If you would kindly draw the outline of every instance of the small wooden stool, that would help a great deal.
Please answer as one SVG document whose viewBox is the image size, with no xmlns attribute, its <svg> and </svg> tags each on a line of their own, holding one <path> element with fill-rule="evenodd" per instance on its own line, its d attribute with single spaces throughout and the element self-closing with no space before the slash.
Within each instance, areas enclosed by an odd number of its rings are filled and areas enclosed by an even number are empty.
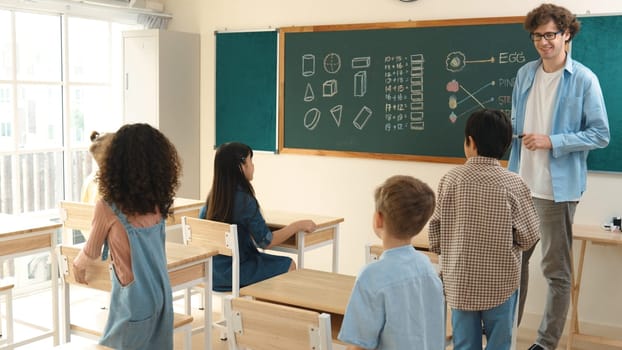
<svg viewBox="0 0 622 350">
<path fill-rule="evenodd" d="M 14 286 L 13 282 L 8 279 L 0 279 L 0 296 L 4 296 L 5 300 L 5 304 L 6 314 L 5 318 L 6 320 L 6 334 L 2 332 L 2 317 L 0 314 L 0 348 L 5 348 L 9 345 L 13 344 L 13 321 L 12 298 L 12 291 Z"/>
</svg>

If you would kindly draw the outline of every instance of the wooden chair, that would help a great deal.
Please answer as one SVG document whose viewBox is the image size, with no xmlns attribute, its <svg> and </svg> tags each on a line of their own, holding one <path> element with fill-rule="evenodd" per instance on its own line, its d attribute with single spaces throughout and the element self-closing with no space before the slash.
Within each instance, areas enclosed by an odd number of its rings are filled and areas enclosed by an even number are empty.
<svg viewBox="0 0 622 350">
<path fill-rule="evenodd" d="M 63 331 L 64 342 L 69 342 L 72 331 L 85 335 L 92 338 L 97 338 L 101 337 L 104 325 L 97 325 L 96 329 L 83 327 L 71 324 L 70 317 L 70 285 L 75 285 L 107 292 L 111 292 L 112 286 L 110 279 L 110 273 L 111 265 L 106 261 L 98 260 L 91 262 L 87 271 L 87 275 L 88 285 L 78 283 L 75 279 L 74 271 L 72 263 L 77 256 L 81 248 L 76 246 L 60 245 L 57 247 L 59 259 L 61 280 L 61 290 L 62 294 L 61 301 L 61 328 Z M 184 350 L 192 350 L 191 341 L 192 325 L 193 317 L 189 315 L 174 313 L 174 331 L 184 332 Z"/>
<path fill-rule="evenodd" d="M 0 314 L 0 349 L 12 349 L 13 340 L 13 322 L 12 299 L 12 291 L 14 286 L 13 282 L 9 279 L 0 279 L 0 296 L 4 296 L 5 302 L 5 306 L 6 314 L 5 316 L 6 332 L 3 332 L 1 324 L 2 317 Z"/>
<path fill-rule="evenodd" d="M 95 205 L 90 203 L 66 201 L 60 201 L 60 206 L 59 210 L 60 218 L 63 224 L 63 229 L 62 240 L 63 244 L 73 244 L 73 230 L 80 230 L 87 240 L 91 229 L 91 227 Z"/>
<path fill-rule="evenodd" d="M 235 297 L 239 296 L 240 283 L 239 280 L 239 271 L 240 267 L 237 226 L 236 225 L 184 216 L 182 218 L 182 233 L 185 245 L 204 247 L 218 250 L 220 255 L 232 256 L 232 292 L 224 292 L 212 291 L 212 295 L 217 295 L 223 297 L 230 294 Z M 227 339 L 227 324 L 224 318 L 224 303 L 223 308 L 222 318 L 214 323 L 214 327 L 220 329 L 220 339 L 223 340 Z"/>
<path fill-rule="evenodd" d="M 245 298 L 235 298 L 231 296 L 226 296 L 224 301 L 227 323 L 231 326 L 227 328 L 228 334 L 229 350 L 236 350 L 240 348 L 249 348 L 255 350 L 282 350 L 299 349 L 332 350 L 332 337 L 330 315 L 304 309 Z"/>
</svg>

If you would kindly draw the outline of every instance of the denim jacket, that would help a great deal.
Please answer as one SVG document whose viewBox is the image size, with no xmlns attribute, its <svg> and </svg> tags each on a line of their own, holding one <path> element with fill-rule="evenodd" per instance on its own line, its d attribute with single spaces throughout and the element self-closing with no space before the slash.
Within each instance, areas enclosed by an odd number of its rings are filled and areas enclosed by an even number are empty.
<svg viewBox="0 0 622 350">
<path fill-rule="evenodd" d="M 579 199 L 586 188 L 587 158 L 589 150 L 606 147 L 609 142 L 610 136 L 608 119 L 604 100 L 598 79 L 594 73 L 588 68 L 576 61 L 568 54 L 559 85 L 553 114 L 550 138 L 552 146 L 550 153 L 550 172 L 552 180 L 553 195 L 555 202 L 573 201 Z M 543 63 L 541 59 L 527 63 L 519 69 L 516 78 L 512 98 L 512 113 L 511 118 L 514 135 L 522 135 L 525 118 L 526 102 L 532 86 L 537 69 Z M 513 138 L 508 165 L 509 171 L 518 172 L 520 163 L 521 139 Z"/>
</svg>

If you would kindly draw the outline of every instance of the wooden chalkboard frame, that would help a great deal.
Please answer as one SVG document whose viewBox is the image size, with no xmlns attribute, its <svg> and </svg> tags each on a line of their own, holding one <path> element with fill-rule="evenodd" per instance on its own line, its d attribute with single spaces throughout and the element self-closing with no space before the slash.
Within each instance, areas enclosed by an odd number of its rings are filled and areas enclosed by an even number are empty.
<svg viewBox="0 0 622 350">
<path fill-rule="evenodd" d="M 461 164 L 465 161 L 465 157 L 444 157 L 410 154 L 397 154 L 350 151 L 294 148 L 284 146 L 285 100 L 285 53 L 288 33 L 321 32 L 356 30 L 391 29 L 460 26 L 496 24 L 512 24 L 523 23 L 525 16 L 512 16 L 510 17 L 478 18 L 462 19 L 438 20 L 409 21 L 334 25 L 302 26 L 285 27 L 279 28 L 279 61 L 278 126 L 278 147 L 279 153 L 288 153 L 310 155 L 367 158 L 398 160 L 409 160 L 429 162 Z"/>
</svg>

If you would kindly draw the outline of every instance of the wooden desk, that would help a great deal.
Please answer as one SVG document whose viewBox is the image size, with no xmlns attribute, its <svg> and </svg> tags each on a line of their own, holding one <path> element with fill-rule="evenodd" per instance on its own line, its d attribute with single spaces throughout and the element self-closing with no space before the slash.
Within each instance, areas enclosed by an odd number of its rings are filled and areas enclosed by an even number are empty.
<svg viewBox="0 0 622 350">
<path fill-rule="evenodd" d="M 346 275 L 322 271 L 306 269 L 299 269 L 267 279 L 240 289 L 240 296 L 250 296 L 256 299 L 286 305 L 327 313 L 331 315 L 333 337 L 336 341 L 355 280 L 355 276 Z"/>
<path fill-rule="evenodd" d="M 414 237 L 413 237 L 412 241 L 413 247 L 420 251 L 429 251 L 429 241 L 427 225 L 419 234 Z"/>
<path fill-rule="evenodd" d="M 186 198 L 175 198 L 173 205 L 171 208 L 171 216 L 168 218 L 166 223 L 167 227 L 167 231 L 177 228 L 181 227 L 181 217 L 186 216 L 198 218 L 201 209 L 205 204 L 205 200 L 192 199 Z"/>
<path fill-rule="evenodd" d="M 184 290 L 200 284 L 204 284 L 206 291 L 203 296 L 204 314 L 204 326 L 201 328 L 204 333 L 204 349 L 211 349 L 211 326 L 212 322 L 211 289 L 211 258 L 218 253 L 214 250 L 209 250 L 199 247 L 191 247 L 176 243 L 166 242 L 167 265 L 170 281 L 173 291 Z M 69 318 L 70 312 L 69 308 L 70 302 L 68 290 L 65 290 L 63 298 L 63 320 L 65 335 L 64 333 L 65 341 L 69 341 L 69 334 L 71 326 Z M 87 288 L 90 287 L 102 290 L 111 290 L 111 285 L 110 276 L 104 276 L 98 275 L 96 280 L 91 280 L 88 285 L 80 285 Z M 82 246 L 64 246 L 64 249 L 74 248 L 70 256 L 76 256 Z M 69 268 L 70 261 L 61 260 L 61 269 L 64 271 Z M 186 305 L 186 314 L 190 314 L 188 299 Z"/>
<path fill-rule="evenodd" d="M 27 215 L 1 215 L 0 234 L 0 257 L 3 259 L 10 259 L 21 256 L 30 255 L 42 252 L 50 252 L 51 277 L 52 315 L 52 328 L 51 330 L 25 340 L 13 343 L 14 348 L 20 346 L 37 341 L 52 336 L 54 345 L 59 345 L 58 300 L 58 264 L 54 250 L 56 243 L 57 232 L 63 225 L 49 220 L 33 218 Z"/>
<path fill-rule="evenodd" d="M 439 262 L 439 255 L 430 251 L 429 250 L 428 232 L 426 228 L 412 239 L 412 245 L 416 250 L 421 252 L 430 258 L 430 260 L 434 265 L 438 266 Z M 366 247 L 365 257 L 366 263 L 377 260 L 380 256 L 384 250 L 381 244 L 379 243 L 377 244 L 368 244 Z"/>
<path fill-rule="evenodd" d="M 337 272 L 338 266 L 338 250 L 339 224 L 345 220 L 343 218 L 282 211 L 266 210 L 263 214 L 267 224 L 272 230 L 276 230 L 286 226 L 295 221 L 306 219 L 314 221 L 318 228 L 312 233 L 299 232 L 281 244 L 270 249 L 274 250 L 297 254 L 297 266 L 300 270 L 304 268 L 304 252 L 332 243 L 333 252 L 332 259 L 332 272 Z"/>
<path fill-rule="evenodd" d="M 597 336 L 584 334 L 580 332 L 579 325 L 578 307 L 582 275 L 583 265 L 587 243 L 622 246 L 622 233 L 605 231 L 600 226 L 575 224 L 573 227 L 573 238 L 580 241 L 580 250 L 579 254 L 578 265 L 576 269 L 573 262 L 572 286 L 571 291 L 571 319 L 570 328 L 568 334 L 567 349 L 571 350 L 574 339 L 578 339 L 594 343 L 622 348 L 622 340 L 613 339 Z"/>
<path fill-rule="evenodd" d="M 61 221 L 64 221 L 71 217 L 71 224 L 64 230 L 62 242 L 69 245 L 73 244 L 73 230 L 77 229 L 85 231 L 90 231 L 95 204 L 90 203 L 65 201 L 61 203 L 60 213 Z M 166 221 L 166 231 L 168 236 L 175 231 L 181 231 L 181 217 L 184 216 L 198 217 L 201 207 L 205 204 L 202 200 L 183 198 L 175 198 L 170 211 L 170 215 Z M 184 240 L 182 240 L 176 243 L 180 243 Z"/>
</svg>

